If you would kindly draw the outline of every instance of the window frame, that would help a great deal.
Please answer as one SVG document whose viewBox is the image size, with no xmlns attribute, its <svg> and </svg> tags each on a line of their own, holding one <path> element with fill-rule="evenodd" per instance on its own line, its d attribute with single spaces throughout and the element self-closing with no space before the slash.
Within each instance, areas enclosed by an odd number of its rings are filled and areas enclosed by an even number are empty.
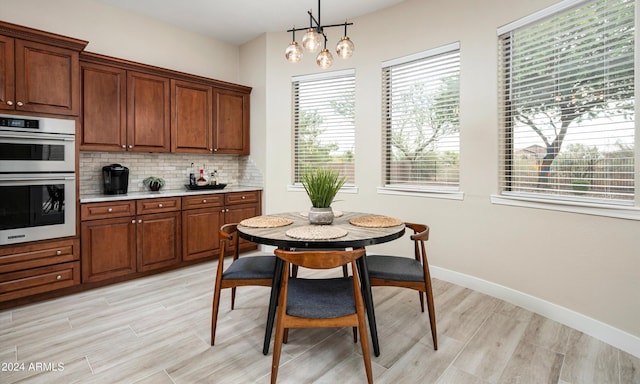
<svg viewBox="0 0 640 384">
<path fill-rule="evenodd" d="M 635 220 L 640 220 L 639 191 L 638 187 L 634 187 L 634 198 L 631 202 L 591 199 L 574 199 L 557 195 L 531 194 L 520 192 L 505 191 L 501 183 L 507 179 L 506 175 L 509 171 L 507 161 L 509 155 L 507 134 L 508 128 L 504 124 L 505 119 L 499 119 L 499 129 L 500 151 L 499 158 L 498 193 L 491 195 L 490 199 L 492 204 L 504 205 L 557 211 L 593 215 Z M 593 0 L 565 0 L 508 24 L 497 29 L 497 37 L 498 49 L 502 50 L 501 36 L 520 28 L 543 20 L 582 5 L 586 4 Z M 638 144 L 640 128 L 635 120 L 634 155 L 634 161 L 635 171 L 634 186 L 638 186 L 640 179 L 638 168 L 640 161 Z M 500 108 L 506 108 L 506 100 L 499 87 Z M 635 72 L 634 84 L 638 85 L 638 59 L 634 63 Z M 498 73 L 503 72 L 504 63 L 499 61 Z M 639 41 L 636 37 L 634 47 L 637 56 Z M 635 99 L 637 100 L 638 88 L 637 85 L 634 90 Z M 636 117 L 639 109 L 637 101 L 634 112 Z M 637 25 L 638 21 L 637 16 L 633 23 Z M 634 9 L 638 7 L 636 2 Z"/>
<path fill-rule="evenodd" d="M 297 121 L 296 114 L 297 110 L 296 101 L 295 83 L 298 82 L 336 79 L 343 77 L 351 77 L 353 82 L 353 101 L 355 105 L 356 79 L 356 72 L 354 68 L 341 70 L 296 76 L 291 77 L 292 95 L 292 132 L 292 166 L 290 178 L 291 182 L 287 187 L 287 191 L 291 191 L 300 192 L 305 190 L 301 182 L 296 180 L 296 176 L 298 168 L 298 160 L 296 152 L 298 147 Z M 339 192 L 344 193 L 358 193 L 358 188 L 356 185 L 356 171 L 355 167 L 356 163 L 355 159 L 356 155 L 355 151 L 357 138 L 355 119 L 354 115 L 353 132 L 354 158 L 352 162 L 353 166 L 353 183 L 345 183 Z"/>
<path fill-rule="evenodd" d="M 460 143 L 461 123 L 458 124 L 458 171 L 458 183 L 456 186 L 446 185 L 439 186 L 431 185 L 418 185 L 418 184 L 402 186 L 397 184 L 388 185 L 388 171 L 390 164 L 389 157 L 388 144 L 390 128 L 385 117 L 388 106 L 386 102 L 387 96 L 385 93 L 385 79 L 384 72 L 387 68 L 391 67 L 434 58 L 454 52 L 458 54 L 458 78 L 460 83 L 461 79 L 461 46 L 460 41 L 401 57 L 381 62 L 382 80 L 382 108 L 381 112 L 382 142 L 381 152 L 382 162 L 382 174 L 381 176 L 382 186 L 377 187 L 377 194 L 410 196 L 458 200 L 464 200 L 464 194 L 461 190 L 460 169 L 461 169 L 460 160 L 461 147 Z M 460 108 L 461 92 L 458 88 L 458 110 L 457 115 L 460 120 Z"/>
</svg>

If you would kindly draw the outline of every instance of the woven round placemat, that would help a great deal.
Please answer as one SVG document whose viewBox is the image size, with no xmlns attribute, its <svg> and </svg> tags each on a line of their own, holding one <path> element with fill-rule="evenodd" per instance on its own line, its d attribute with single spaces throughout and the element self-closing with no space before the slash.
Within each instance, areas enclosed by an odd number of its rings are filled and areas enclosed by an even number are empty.
<svg viewBox="0 0 640 384">
<path fill-rule="evenodd" d="M 271 228 L 285 226 L 291 224 L 293 221 L 289 219 L 275 216 L 258 216 L 242 220 L 239 224 L 244 226 L 256 228 Z"/>
<path fill-rule="evenodd" d="M 335 217 L 339 217 L 343 216 L 344 213 L 341 211 L 337 210 L 333 210 L 334 216 Z M 308 217 L 309 215 L 309 211 L 303 211 L 305 212 L 300 212 L 300 215 L 304 217 Z"/>
<path fill-rule="evenodd" d="M 353 225 L 362 227 L 375 228 L 379 228 L 390 227 L 399 225 L 404 224 L 402 220 L 396 218 L 385 216 L 373 215 L 368 216 L 364 216 L 353 218 L 348 221 Z"/>
<path fill-rule="evenodd" d="M 309 225 L 289 229 L 285 232 L 287 236 L 298 239 L 319 240 L 333 239 L 343 237 L 347 235 L 348 231 L 342 228 L 329 225 Z"/>
</svg>

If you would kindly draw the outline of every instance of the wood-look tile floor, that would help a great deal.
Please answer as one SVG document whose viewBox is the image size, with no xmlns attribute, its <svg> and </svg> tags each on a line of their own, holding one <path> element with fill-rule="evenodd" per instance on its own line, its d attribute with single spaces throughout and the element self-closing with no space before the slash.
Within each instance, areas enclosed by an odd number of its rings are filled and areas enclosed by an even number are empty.
<svg viewBox="0 0 640 384">
<path fill-rule="evenodd" d="M 230 311 L 230 290 L 223 290 L 216 346 L 210 347 L 211 301 L 216 262 L 209 262 L 179 270 L 0 312 L 0 383 L 139 383 L 168 384 L 193 383 L 269 383 L 272 354 L 262 355 L 262 344 L 270 289 L 262 287 L 239 287 L 235 310 Z M 374 380 L 378 383 L 479 383 L 557 383 L 561 384 L 608 383 L 640 383 L 640 359 L 577 331 L 528 311 L 483 294 L 442 281 L 434 280 L 439 350 L 433 351 L 427 313 L 420 313 L 417 293 L 396 288 L 377 287 L 373 290 L 382 355 L 372 358 Z M 291 330 L 288 343 L 283 348 L 278 383 L 366 383 L 359 345 L 353 343 L 350 329 Z M 300 275 L 307 276 L 315 273 L 304 269 Z"/>
</svg>

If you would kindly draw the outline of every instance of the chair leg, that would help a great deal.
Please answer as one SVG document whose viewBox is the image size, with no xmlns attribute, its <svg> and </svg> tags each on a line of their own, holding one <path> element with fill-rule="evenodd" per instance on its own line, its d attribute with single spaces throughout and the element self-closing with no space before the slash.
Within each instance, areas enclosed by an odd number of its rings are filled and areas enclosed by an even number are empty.
<svg viewBox="0 0 640 384">
<path fill-rule="evenodd" d="M 214 294 L 212 308 L 212 313 L 211 336 L 211 346 L 213 346 L 215 341 L 215 336 L 217 323 L 218 313 L 220 298 L 220 290 L 217 286 L 214 289 Z"/>
<path fill-rule="evenodd" d="M 235 303 L 236 287 L 234 287 L 232 288 L 231 301 L 231 310 L 235 309 L 234 308 Z"/>
<path fill-rule="evenodd" d="M 432 334 L 432 338 L 434 346 L 434 350 L 438 350 L 437 339 L 436 322 L 434 301 L 432 291 L 430 284 L 428 284 L 427 287 L 427 293 L 426 291 L 428 309 L 430 321 L 430 325 Z"/>
<path fill-rule="evenodd" d="M 354 343 L 357 343 L 358 337 L 358 329 L 357 327 L 353 327 L 353 331 Z"/>
<path fill-rule="evenodd" d="M 420 302 L 421 308 L 421 312 L 425 312 L 424 301 L 423 293 L 420 291 L 418 291 Z"/>
<path fill-rule="evenodd" d="M 279 366 L 279 362 L 281 354 L 282 346 L 284 340 L 285 334 L 288 330 L 284 328 L 283 320 L 281 315 L 279 313 L 278 318 L 276 325 L 276 330 L 274 342 L 274 347 L 272 360 L 271 379 L 270 383 L 274 384 L 276 383 Z"/>
<path fill-rule="evenodd" d="M 368 383 L 371 384 L 373 383 L 373 379 L 371 363 L 370 354 L 369 344 L 366 326 L 363 315 L 359 320 L 359 324 L 358 328 L 360 332 L 360 340 L 365 368 Z"/>
</svg>

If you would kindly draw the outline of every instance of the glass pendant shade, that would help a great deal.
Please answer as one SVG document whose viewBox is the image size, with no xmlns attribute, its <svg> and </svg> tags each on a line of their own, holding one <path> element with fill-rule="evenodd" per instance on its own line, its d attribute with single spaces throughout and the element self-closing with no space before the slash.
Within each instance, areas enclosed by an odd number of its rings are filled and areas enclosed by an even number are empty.
<svg viewBox="0 0 640 384">
<path fill-rule="evenodd" d="M 331 54 L 328 49 L 324 48 L 318 55 L 316 59 L 316 61 L 317 65 L 324 69 L 330 68 L 333 62 L 333 58 Z"/>
<path fill-rule="evenodd" d="M 306 51 L 314 53 L 319 51 L 322 43 L 322 35 L 318 33 L 315 29 L 309 28 L 305 34 L 302 39 L 302 46 Z"/>
<path fill-rule="evenodd" d="M 353 53 L 355 48 L 353 42 L 348 38 L 350 37 L 344 36 L 338 43 L 336 47 L 336 51 L 339 57 L 345 59 L 349 58 L 351 57 Z"/>
<path fill-rule="evenodd" d="M 288 61 L 292 63 L 296 63 L 299 62 L 302 57 L 303 53 L 302 48 L 296 41 L 294 41 L 286 48 L 285 53 L 285 57 Z"/>
</svg>

